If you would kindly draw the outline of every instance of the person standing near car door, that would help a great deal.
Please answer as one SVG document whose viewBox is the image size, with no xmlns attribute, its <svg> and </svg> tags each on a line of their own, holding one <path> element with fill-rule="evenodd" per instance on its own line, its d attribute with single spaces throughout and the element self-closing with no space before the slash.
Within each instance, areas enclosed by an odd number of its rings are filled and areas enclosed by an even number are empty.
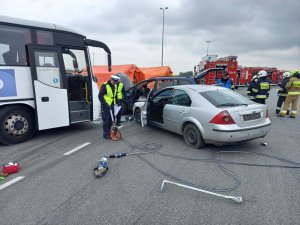
<svg viewBox="0 0 300 225">
<path fill-rule="evenodd" d="M 119 80 L 116 84 L 116 104 L 121 107 L 122 105 L 122 100 L 125 101 L 126 95 L 124 84 L 121 81 L 120 83 L 120 79 Z M 121 108 L 118 113 L 116 117 L 117 121 L 116 119 L 116 124 L 117 126 L 121 126 L 121 122 L 122 108 Z M 116 76 L 120 78 L 119 74 L 118 72 L 116 75 Z"/>
<path fill-rule="evenodd" d="M 111 115 L 110 114 L 110 110 L 113 110 L 113 106 L 116 102 L 116 92 L 117 94 L 116 83 L 121 79 L 117 76 L 113 75 L 112 74 L 110 80 L 102 84 L 101 88 L 100 89 L 98 97 L 101 103 L 101 109 L 103 125 L 103 138 L 110 139 L 111 139 L 110 135 L 110 131 L 112 123 Z"/>
<path fill-rule="evenodd" d="M 216 82 L 218 84 L 223 87 L 233 90 L 234 90 L 235 87 L 233 81 L 229 76 L 228 72 L 226 71 L 225 70 L 222 74 L 222 78 L 221 79 L 217 79 Z"/>
</svg>

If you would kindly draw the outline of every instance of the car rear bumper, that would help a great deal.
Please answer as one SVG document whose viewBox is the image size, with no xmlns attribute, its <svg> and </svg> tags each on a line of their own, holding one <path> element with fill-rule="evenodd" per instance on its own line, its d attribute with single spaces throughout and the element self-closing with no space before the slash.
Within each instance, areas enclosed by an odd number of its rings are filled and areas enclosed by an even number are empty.
<svg viewBox="0 0 300 225">
<path fill-rule="evenodd" d="M 224 143 L 230 143 L 243 141 L 250 140 L 258 138 L 261 138 L 267 135 L 271 128 L 271 122 L 267 123 L 259 126 L 246 128 L 234 129 L 221 129 L 217 128 L 213 129 L 212 134 L 213 132 L 213 138 L 208 138 L 211 139 L 206 141 L 209 143 L 215 142 Z"/>
</svg>

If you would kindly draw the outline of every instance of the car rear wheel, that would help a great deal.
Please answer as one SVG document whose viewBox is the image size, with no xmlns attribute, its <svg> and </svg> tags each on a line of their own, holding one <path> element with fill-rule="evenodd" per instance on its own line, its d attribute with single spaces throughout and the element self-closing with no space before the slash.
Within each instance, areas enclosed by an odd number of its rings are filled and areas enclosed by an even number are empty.
<svg viewBox="0 0 300 225">
<path fill-rule="evenodd" d="M 7 145 L 11 145 L 23 142 L 31 138 L 35 132 L 34 121 L 32 114 L 32 112 L 28 109 L 24 107 L 20 106 L 11 106 L 5 108 L 1 110 L 0 115 L 0 142 Z"/>
<path fill-rule="evenodd" d="M 141 121 L 141 110 L 140 109 L 136 109 L 134 113 L 134 118 L 137 124 L 138 122 L 140 125 Z"/>
<path fill-rule="evenodd" d="M 194 124 L 188 124 L 184 127 L 183 134 L 184 139 L 188 146 L 195 148 L 201 148 L 205 147 L 205 143 L 199 130 Z"/>
</svg>

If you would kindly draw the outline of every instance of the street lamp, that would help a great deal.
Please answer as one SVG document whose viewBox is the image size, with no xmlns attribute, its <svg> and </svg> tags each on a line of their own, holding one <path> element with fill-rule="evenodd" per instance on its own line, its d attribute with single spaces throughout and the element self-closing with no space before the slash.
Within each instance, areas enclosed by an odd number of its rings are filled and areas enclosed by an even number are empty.
<svg viewBox="0 0 300 225">
<path fill-rule="evenodd" d="M 167 11 L 168 7 L 164 7 L 163 9 L 162 7 L 159 9 L 163 11 L 163 20 L 162 35 L 162 55 L 161 62 L 161 66 L 163 66 L 163 51 L 164 37 L 164 13 L 166 9 Z"/>
<path fill-rule="evenodd" d="M 208 52 L 209 44 L 211 41 L 206 41 L 207 43 L 207 55 L 208 57 Z"/>
</svg>

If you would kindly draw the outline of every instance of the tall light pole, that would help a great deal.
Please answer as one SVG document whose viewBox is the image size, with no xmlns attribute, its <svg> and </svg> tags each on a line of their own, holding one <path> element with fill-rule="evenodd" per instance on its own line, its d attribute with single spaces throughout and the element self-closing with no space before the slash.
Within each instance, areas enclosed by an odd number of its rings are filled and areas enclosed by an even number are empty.
<svg viewBox="0 0 300 225">
<path fill-rule="evenodd" d="M 207 55 L 208 57 L 208 52 L 209 44 L 211 41 L 206 41 L 207 43 Z"/>
<path fill-rule="evenodd" d="M 161 66 L 163 66 L 163 52 L 164 38 L 164 13 L 166 9 L 167 11 L 168 7 L 164 7 L 163 9 L 162 7 L 159 9 L 163 11 L 163 20 L 162 35 L 162 53 L 161 62 Z"/>
</svg>

